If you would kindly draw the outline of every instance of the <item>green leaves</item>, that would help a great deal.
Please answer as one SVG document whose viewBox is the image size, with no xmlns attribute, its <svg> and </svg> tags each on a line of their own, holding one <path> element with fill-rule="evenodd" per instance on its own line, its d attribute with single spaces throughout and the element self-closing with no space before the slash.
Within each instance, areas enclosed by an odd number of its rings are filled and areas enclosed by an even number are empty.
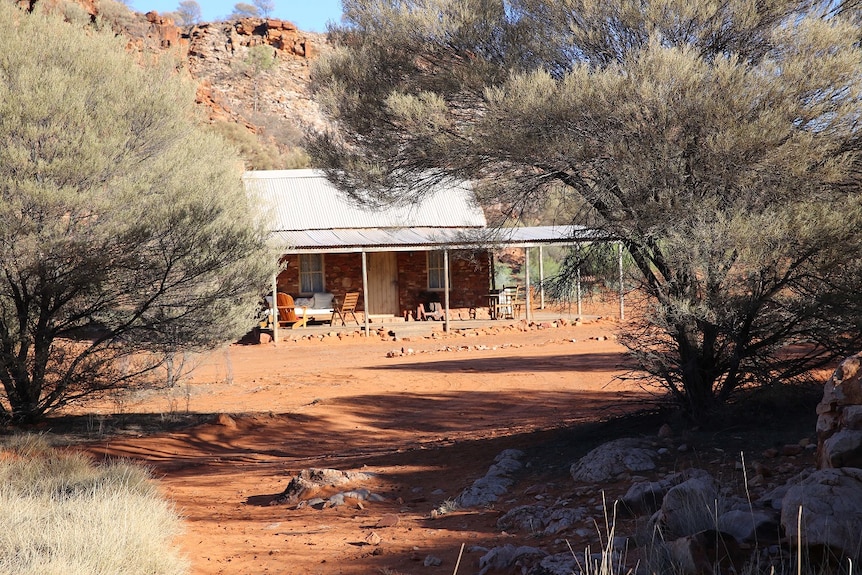
<svg viewBox="0 0 862 575">
<path fill-rule="evenodd" d="M 263 230 L 241 184 L 241 162 L 222 140 L 203 131 L 195 122 L 192 91 L 166 63 L 142 67 L 115 37 L 93 30 L 82 30 L 51 16 L 26 13 L 2 3 L 0 21 L 6 32 L 0 40 L 0 140 L 7 144 L 0 147 L 0 378 L 11 412 L 0 411 L 0 419 L 31 420 L 71 400 L 106 389 L 140 384 L 161 359 L 179 349 L 208 347 L 233 339 L 246 331 L 268 272 Z M 132 359 L 147 358 L 134 368 L 118 368 Z"/>
<path fill-rule="evenodd" d="M 315 84 L 326 106 L 338 119 L 341 132 L 321 138 L 314 148 L 322 165 L 351 174 L 343 183 L 398 174 L 399 180 L 428 173 L 478 180 L 488 203 L 523 220 L 559 210 L 542 204 L 550 198 L 562 206 L 580 206 L 573 223 L 593 225 L 624 241 L 640 274 L 635 280 L 651 301 L 640 336 L 628 340 L 643 369 L 677 396 L 688 397 L 691 411 L 703 411 L 747 383 L 798 377 L 858 340 L 859 262 L 862 219 L 858 206 L 862 69 L 858 22 L 844 18 L 833 3 L 784 0 L 648 0 L 402 1 L 349 0 L 345 5 L 347 26 L 334 31 L 342 46 L 315 71 Z M 797 355 L 786 351 L 801 342 L 812 347 Z M 823 314 L 813 312 L 822 301 Z"/>
</svg>

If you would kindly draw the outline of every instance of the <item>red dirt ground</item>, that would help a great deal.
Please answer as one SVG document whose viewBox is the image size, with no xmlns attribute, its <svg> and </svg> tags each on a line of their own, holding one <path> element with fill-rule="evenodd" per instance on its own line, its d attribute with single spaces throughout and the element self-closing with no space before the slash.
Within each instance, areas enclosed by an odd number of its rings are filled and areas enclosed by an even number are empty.
<svg viewBox="0 0 862 575">
<path fill-rule="evenodd" d="M 613 380 L 622 371 L 623 349 L 615 341 L 616 324 L 607 320 L 580 325 L 527 331 L 493 330 L 436 339 L 416 338 L 394 342 L 376 337 L 293 341 L 272 345 L 234 346 L 206 357 L 172 399 L 157 394 L 117 403 L 85 406 L 87 412 L 122 410 L 125 414 L 142 413 L 167 421 L 182 412 L 206 414 L 205 423 L 168 432 L 108 436 L 90 449 L 100 456 L 129 458 L 149 464 L 187 522 L 187 531 L 178 543 L 191 560 L 193 575 L 281 573 L 286 574 L 453 574 L 462 543 L 466 547 L 458 573 L 475 573 L 482 552 L 471 548 L 509 543 L 537 545 L 526 536 L 501 533 L 494 525 L 501 511 L 493 508 L 460 510 L 432 519 L 432 511 L 481 477 L 503 449 L 517 447 L 531 454 L 558 440 L 564 429 L 578 423 L 602 420 L 635 407 L 631 399 L 636 392 Z M 375 478 L 361 485 L 384 497 L 385 501 L 351 501 L 344 506 L 322 509 L 270 504 L 296 473 L 309 466 L 368 472 Z M 533 483 L 518 482 L 504 508 L 541 498 Z M 572 460 L 545 453 L 563 478 Z M 412 347 L 413 355 L 387 357 L 388 351 Z M 423 565 L 429 554 L 443 560 L 440 566 Z"/>
</svg>

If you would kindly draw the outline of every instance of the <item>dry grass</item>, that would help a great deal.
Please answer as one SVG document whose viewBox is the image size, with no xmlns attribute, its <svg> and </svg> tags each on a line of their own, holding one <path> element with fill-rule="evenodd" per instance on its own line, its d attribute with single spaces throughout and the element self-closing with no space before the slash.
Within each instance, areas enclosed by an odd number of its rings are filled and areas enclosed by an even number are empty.
<svg viewBox="0 0 862 575">
<path fill-rule="evenodd" d="M 0 573 L 22 575 L 136 575 L 140 574 L 179 575 L 189 572 L 187 563 L 171 545 L 172 539 L 179 533 L 181 523 L 172 506 L 161 497 L 147 470 L 124 462 L 96 465 L 84 454 L 54 450 L 40 436 L 16 436 L 4 443 L 0 463 L 0 556 Z"/>
</svg>

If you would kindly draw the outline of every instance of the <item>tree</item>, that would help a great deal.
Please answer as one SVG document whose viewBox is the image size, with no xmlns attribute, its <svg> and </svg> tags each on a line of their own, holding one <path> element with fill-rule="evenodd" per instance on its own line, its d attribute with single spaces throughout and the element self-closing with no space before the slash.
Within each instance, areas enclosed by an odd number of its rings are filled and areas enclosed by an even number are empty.
<svg viewBox="0 0 862 575">
<path fill-rule="evenodd" d="M 858 26 L 833 2 L 741 0 L 737 2 L 665 1 L 438 0 L 389 3 L 345 0 L 345 26 L 331 30 L 341 47 L 317 66 L 313 79 L 320 100 L 343 130 L 320 137 L 310 149 L 317 163 L 327 167 L 332 178 L 361 198 L 386 193 L 398 198 L 439 178 L 454 176 L 482 180 L 513 217 L 552 196 L 582 207 L 576 219 L 622 240 L 638 273 L 637 282 L 648 299 L 648 309 L 624 339 L 648 379 L 663 386 L 697 419 L 744 387 L 798 379 L 860 344 L 860 255 L 862 223 L 859 188 L 860 51 Z"/>
<path fill-rule="evenodd" d="M 141 68 L 112 34 L 81 30 L 53 16 L 25 13 L 5 2 L 0 5 L 0 109 L 0 242 L 0 421 L 31 422 L 70 402 L 107 390 L 143 384 L 152 371 L 179 349 L 204 349 L 233 339 L 246 330 L 268 273 L 262 233 L 241 182 L 241 164 L 232 149 L 200 128 L 194 115 L 192 88 L 179 80 L 171 66 Z"/>
<path fill-rule="evenodd" d="M 246 57 L 242 62 L 240 68 L 252 78 L 253 82 L 253 111 L 257 113 L 259 105 L 259 84 L 261 73 L 272 70 L 277 64 L 275 49 L 267 44 L 260 44 L 250 48 Z"/>
<path fill-rule="evenodd" d="M 178 4 L 177 13 L 183 25 L 188 26 L 193 26 L 199 23 L 202 18 L 202 12 L 200 4 L 195 0 L 183 0 Z"/>
<path fill-rule="evenodd" d="M 260 16 L 258 9 L 254 4 L 250 4 L 241 2 L 234 5 L 234 9 L 231 16 L 235 19 L 247 18 L 251 18 Z"/>
<path fill-rule="evenodd" d="M 269 17 L 275 8 L 275 4 L 273 0 L 253 0 L 253 4 L 257 10 L 259 14 L 265 17 Z"/>
</svg>

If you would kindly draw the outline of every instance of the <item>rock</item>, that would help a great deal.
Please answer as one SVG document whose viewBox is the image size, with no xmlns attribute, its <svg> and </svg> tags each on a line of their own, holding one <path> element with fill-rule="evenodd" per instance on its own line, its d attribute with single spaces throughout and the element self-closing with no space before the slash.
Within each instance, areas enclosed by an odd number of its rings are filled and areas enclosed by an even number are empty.
<svg viewBox="0 0 862 575">
<path fill-rule="evenodd" d="M 710 477 L 709 473 L 700 469 L 691 469 L 672 474 L 658 481 L 650 481 L 642 480 L 632 485 L 624 496 L 620 500 L 625 509 L 635 514 L 653 513 L 659 509 L 667 492 L 673 487 L 695 477 Z"/>
<path fill-rule="evenodd" d="M 748 556 L 740 547 L 732 535 L 713 530 L 707 530 L 683 537 L 670 542 L 666 546 L 669 557 L 674 565 L 673 573 L 678 573 L 682 575 L 696 575 L 718 573 L 739 573 Z"/>
<path fill-rule="evenodd" d="M 534 535 L 553 535 L 572 528 L 588 514 L 585 508 L 571 508 L 561 507 L 550 509 L 540 505 L 524 505 L 512 509 L 501 517 L 497 522 L 497 528 L 510 532 L 521 531 Z"/>
<path fill-rule="evenodd" d="M 862 558 L 862 549 L 859 544 L 862 531 L 862 469 L 852 468 L 837 469 L 823 469 L 814 472 L 789 487 L 782 501 L 781 524 L 794 547 L 801 537 L 802 543 L 810 548 L 820 546 L 828 549 L 839 558 L 849 558 L 858 564 Z M 797 527 L 798 516 L 801 507 L 801 535 Z"/>
<path fill-rule="evenodd" d="M 366 536 L 365 541 L 368 545 L 376 546 L 380 544 L 382 540 L 380 536 L 376 532 L 372 531 Z"/>
<path fill-rule="evenodd" d="M 223 426 L 229 429 L 236 429 L 237 427 L 236 421 L 229 415 L 224 413 L 220 413 L 217 417 L 215 423 L 218 425 Z"/>
<path fill-rule="evenodd" d="M 738 541 L 749 542 L 778 539 L 780 532 L 779 511 L 771 509 L 738 509 L 728 511 L 720 516 L 717 525 L 722 532 L 729 533 Z"/>
<path fill-rule="evenodd" d="M 822 469 L 842 467 L 862 467 L 862 369 L 862 353 L 857 353 L 841 362 L 824 386 L 823 397 L 817 407 L 818 418 L 816 427 L 818 443 L 816 460 L 818 468 Z"/>
<path fill-rule="evenodd" d="M 544 551 L 535 547 L 525 546 L 516 547 L 510 543 L 501 547 L 494 547 L 479 559 L 479 564 L 480 570 L 478 575 L 484 575 L 491 570 L 498 570 L 508 572 L 512 572 L 514 567 L 521 567 L 520 572 L 526 572 L 529 565 L 537 563 L 548 554 Z"/>
<path fill-rule="evenodd" d="M 659 438 L 665 439 L 672 438 L 674 434 L 673 430 L 669 424 L 665 423 L 659 429 L 657 434 Z"/>
<path fill-rule="evenodd" d="M 148 36 L 157 38 L 160 46 L 162 49 L 174 48 L 180 45 L 180 30 L 171 18 L 159 15 L 156 11 L 151 11 L 146 13 L 145 17 L 151 28 L 148 32 Z"/>
<path fill-rule="evenodd" d="M 423 562 L 424 567 L 436 567 L 442 565 L 442 559 L 432 555 L 428 555 Z"/>
<path fill-rule="evenodd" d="M 376 523 L 376 527 L 380 528 L 393 527 L 398 525 L 400 521 L 398 515 L 392 514 L 388 514 L 381 517 Z"/>
<path fill-rule="evenodd" d="M 513 472 L 519 470 L 522 466 L 519 460 L 523 455 L 522 451 L 512 449 L 501 452 L 495 459 L 495 464 L 491 466 L 485 476 L 477 480 L 454 500 L 459 507 L 472 507 L 488 505 L 497 501 L 501 495 L 507 493 L 509 487 L 515 482 L 508 476 Z"/>
<path fill-rule="evenodd" d="M 756 475 L 759 475 L 763 477 L 769 477 L 773 475 L 772 469 L 761 462 L 756 461 L 752 463 L 752 467 Z"/>
<path fill-rule="evenodd" d="M 592 450 L 571 466 L 570 472 L 574 480 L 579 482 L 604 483 L 612 480 L 623 473 L 650 471 L 655 469 L 658 455 L 650 441 L 636 438 L 622 438 L 604 444 Z"/>
<path fill-rule="evenodd" d="M 663 499 L 661 507 L 650 520 L 651 531 L 656 528 L 662 533 L 665 540 L 672 540 L 694 534 L 709 528 L 715 524 L 715 513 L 723 513 L 719 499 L 718 486 L 715 480 L 707 474 L 703 474 L 686 480 L 670 488 Z"/>
<path fill-rule="evenodd" d="M 275 499 L 274 503 L 295 503 L 304 498 L 314 495 L 321 489 L 370 479 L 370 475 L 358 472 L 342 471 L 324 468 L 309 468 L 303 470 L 297 475 L 293 477 L 283 492 Z M 357 495 L 361 492 L 351 492 Z"/>
<path fill-rule="evenodd" d="M 632 485 L 620 501 L 626 510 L 633 514 L 654 513 L 661 505 L 661 503 L 670 486 L 658 481 L 642 481 Z"/>
<path fill-rule="evenodd" d="M 818 462 L 822 468 L 830 468 L 851 467 L 858 468 L 862 467 L 862 430 L 839 429 L 819 446 Z"/>
</svg>

